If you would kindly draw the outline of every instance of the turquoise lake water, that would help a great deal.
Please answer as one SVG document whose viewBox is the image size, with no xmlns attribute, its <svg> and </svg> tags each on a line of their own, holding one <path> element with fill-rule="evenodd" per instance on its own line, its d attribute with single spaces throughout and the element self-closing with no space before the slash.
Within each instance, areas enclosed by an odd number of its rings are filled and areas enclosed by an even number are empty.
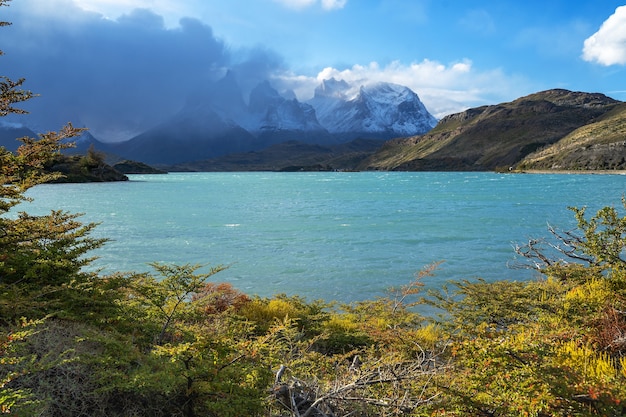
<svg viewBox="0 0 626 417">
<path fill-rule="evenodd" d="M 620 197 L 626 192 L 626 175 L 519 175 L 488 173 L 403 173 L 371 172 L 345 173 L 174 173 L 166 175 L 130 175 L 131 181 L 120 183 L 43 185 L 28 191 L 35 201 L 24 205 L 23 210 L 39 215 L 53 209 L 84 213 L 83 222 L 100 222 L 92 236 L 112 239 L 94 254 L 100 257 L 93 265 L 106 271 L 149 271 L 148 263 L 153 261 L 215 265 L 226 264 L 230 268 L 214 276 L 215 280 L 229 282 L 246 293 L 267 296 L 279 293 L 296 294 L 312 299 L 351 301 L 381 296 L 387 288 L 409 282 L 416 271 L 433 262 L 443 261 L 435 276 L 425 281 L 428 286 L 437 286 L 450 279 L 533 279 L 535 273 L 528 269 L 510 268 L 517 262 L 512 246 L 531 237 L 548 237 L 547 223 L 566 230 L 576 226 L 569 206 L 588 206 L 589 214 L 606 205 L 621 207 Z"/>
</svg>

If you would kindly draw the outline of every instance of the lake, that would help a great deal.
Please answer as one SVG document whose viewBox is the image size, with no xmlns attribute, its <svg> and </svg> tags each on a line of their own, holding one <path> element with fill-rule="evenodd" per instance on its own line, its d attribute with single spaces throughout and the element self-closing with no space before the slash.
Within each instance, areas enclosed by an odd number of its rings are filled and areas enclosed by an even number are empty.
<svg viewBox="0 0 626 417">
<path fill-rule="evenodd" d="M 229 282 L 246 293 L 268 296 L 278 293 L 295 294 L 314 299 L 352 301 L 381 296 L 387 287 L 409 283 L 416 271 L 436 261 L 444 261 L 426 284 L 432 288 L 448 280 L 483 278 L 490 281 L 500 279 L 525 280 L 535 277 L 534 271 L 510 267 L 518 263 L 512 246 L 530 238 L 548 236 L 547 223 L 566 230 L 576 225 L 568 206 L 588 206 L 589 214 L 606 205 L 621 207 L 621 197 L 626 191 L 626 176 L 617 175 L 515 174 L 479 173 L 370 172 L 262 173 L 173 173 L 166 175 L 130 175 L 130 182 L 40 185 L 27 193 L 36 200 L 19 207 L 32 214 L 43 214 L 54 208 L 84 214 L 82 222 L 100 222 L 92 236 L 111 239 L 104 247 L 94 252 L 100 258 L 92 265 L 108 273 L 118 271 L 149 271 L 148 263 L 153 261 L 231 266 L 213 277 L 217 281 Z"/>
</svg>

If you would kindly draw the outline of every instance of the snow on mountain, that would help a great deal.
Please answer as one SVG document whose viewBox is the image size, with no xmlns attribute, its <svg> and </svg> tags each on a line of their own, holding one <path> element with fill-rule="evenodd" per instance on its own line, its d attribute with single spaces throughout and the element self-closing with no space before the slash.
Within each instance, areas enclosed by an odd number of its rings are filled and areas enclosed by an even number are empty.
<svg viewBox="0 0 626 417">
<path fill-rule="evenodd" d="M 262 82 L 252 90 L 247 104 L 234 73 L 230 72 L 220 80 L 196 91 L 179 112 L 159 125 L 123 143 L 114 145 L 117 154 L 149 163 L 174 163 L 209 158 L 235 152 L 255 151 L 271 145 L 292 140 L 314 144 L 335 144 L 349 141 L 357 138 L 382 139 L 420 134 L 430 130 L 436 123 L 435 118 L 425 109 L 418 96 L 408 88 L 393 84 L 379 83 L 355 88 L 344 81 L 326 80 L 316 90 L 315 97 L 308 102 L 300 102 L 294 96 L 286 97 L 273 88 L 268 81 Z"/>
<path fill-rule="evenodd" d="M 437 124 L 437 120 L 428 112 L 416 93 L 407 87 L 395 84 L 382 82 L 362 86 L 357 90 L 346 82 L 332 79 L 323 81 L 321 85 L 316 88 L 314 97 L 307 102 L 315 108 L 318 120 L 330 133 L 341 134 L 351 133 L 372 134 L 388 138 L 395 136 L 409 136 L 425 133 L 431 129 Z"/>
<path fill-rule="evenodd" d="M 245 104 L 242 92 L 233 73 L 229 72 L 225 77 L 206 90 L 198 94 L 182 113 L 201 113 L 198 107 L 209 113 L 216 113 L 228 124 L 240 126 L 257 136 L 261 134 L 265 136 L 273 132 L 285 134 L 286 131 L 326 134 L 340 134 L 344 139 L 366 135 L 386 139 L 399 136 L 408 136 L 425 133 L 434 127 L 437 121 L 426 109 L 416 93 L 407 87 L 389 83 L 378 83 L 359 86 L 351 85 L 345 81 L 333 79 L 325 80 L 316 88 L 314 97 L 307 102 L 300 102 L 294 97 L 287 98 L 282 95 L 267 81 L 261 83 L 251 91 L 248 105 Z M 194 115 L 201 118 L 201 114 Z"/>
<path fill-rule="evenodd" d="M 295 97 L 290 99 L 285 98 L 278 93 L 278 91 L 271 87 L 270 82 L 264 81 L 251 91 L 249 103 L 249 110 L 253 117 L 248 120 L 254 123 L 245 127 L 252 131 L 266 132 L 288 130 L 310 132 L 324 132 L 325 130 L 319 123 L 316 117 L 315 110 L 308 104 L 299 102 Z"/>
</svg>

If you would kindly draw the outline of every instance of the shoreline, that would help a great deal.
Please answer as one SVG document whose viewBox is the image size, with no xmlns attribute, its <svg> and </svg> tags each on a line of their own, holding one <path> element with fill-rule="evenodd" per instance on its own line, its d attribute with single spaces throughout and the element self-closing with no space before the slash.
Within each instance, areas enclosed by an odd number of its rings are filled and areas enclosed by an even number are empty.
<svg viewBox="0 0 626 417">
<path fill-rule="evenodd" d="M 626 175 L 626 170 L 535 170 L 529 169 L 531 170 L 525 170 L 511 171 L 512 173 L 525 174 L 578 174 L 601 175 Z"/>
</svg>

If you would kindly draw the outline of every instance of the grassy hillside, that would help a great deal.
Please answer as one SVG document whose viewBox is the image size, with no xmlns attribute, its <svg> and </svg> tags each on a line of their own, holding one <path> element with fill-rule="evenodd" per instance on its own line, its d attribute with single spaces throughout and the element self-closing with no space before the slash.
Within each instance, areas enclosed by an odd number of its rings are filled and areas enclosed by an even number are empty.
<svg viewBox="0 0 626 417">
<path fill-rule="evenodd" d="M 594 122 L 577 129 L 553 145 L 528 155 L 519 165 L 519 169 L 549 169 L 590 170 L 626 169 L 626 103 L 617 106 Z"/>
<path fill-rule="evenodd" d="M 539 149 L 544 149 L 556 143 L 582 127 L 607 117 L 611 113 L 617 118 L 623 117 L 623 113 L 618 111 L 621 103 L 601 94 L 583 93 L 557 89 L 537 93 L 506 103 L 475 108 L 446 117 L 431 131 L 425 135 L 391 141 L 360 165 L 359 169 L 402 170 L 490 170 L 514 167 L 527 156 Z"/>
</svg>

